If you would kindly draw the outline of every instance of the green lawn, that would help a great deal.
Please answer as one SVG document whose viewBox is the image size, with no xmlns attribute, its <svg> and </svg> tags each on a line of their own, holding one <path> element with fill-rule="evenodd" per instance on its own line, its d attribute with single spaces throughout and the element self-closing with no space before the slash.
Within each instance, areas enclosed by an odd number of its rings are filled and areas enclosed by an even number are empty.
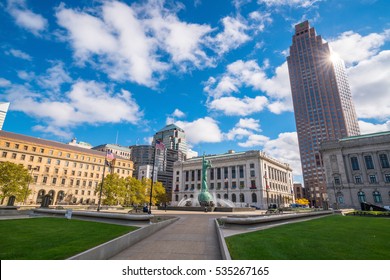
<svg viewBox="0 0 390 280">
<path fill-rule="evenodd" d="M 232 259 L 263 260 L 380 260 L 390 260 L 390 219 L 386 218 L 333 215 L 309 221 L 290 224 L 260 231 L 237 235 L 226 238 L 227 243 Z"/>
<path fill-rule="evenodd" d="M 137 229 L 136 227 L 132 227 L 71 219 L 71 220 L 60 218 L 35 218 L 31 219 L 26 219 L 4 220 L 0 221 L 0 260 L 63 260 L 100 244 Z"/>
</svg>

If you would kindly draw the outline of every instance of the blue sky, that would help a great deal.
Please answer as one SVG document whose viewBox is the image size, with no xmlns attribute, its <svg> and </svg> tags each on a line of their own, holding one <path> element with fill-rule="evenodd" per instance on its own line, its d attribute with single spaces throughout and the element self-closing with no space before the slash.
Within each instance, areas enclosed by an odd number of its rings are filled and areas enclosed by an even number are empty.
<svg viewBox="0 0 390 280">
<path fill-rule="evenodd" d="M 390 1 L 384 0 L 258 0 L 116 1 L 63 1 L 1 0 L 0 5 L 0 102 L 12 102 L 3 130 L 64 142 L 74 137 L 89 144 L 115 143 L 118 135 L 118 145 L 148 144 L 154 133 L 169 123 L 175 123 L 186 131 L 188 142 L 194 151 L 210 154 L 223 153 L 230 149 L 238 151 L 251 150 L 262 150 L 281 161 L 290 163 L 298 177 L 301 173 L 296 133 L 286 59 L 294 30 L 294 25 L 306 19 L 345 61 L 362 133 L 390 130 L 390 15 Z"/>
</svg>

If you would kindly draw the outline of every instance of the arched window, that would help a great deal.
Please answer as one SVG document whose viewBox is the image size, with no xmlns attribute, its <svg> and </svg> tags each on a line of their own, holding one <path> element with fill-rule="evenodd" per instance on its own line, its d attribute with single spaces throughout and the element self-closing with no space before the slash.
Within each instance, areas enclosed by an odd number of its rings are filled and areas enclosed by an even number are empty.
<svg viewBox="0 0 390 280">
<path fill-rule="evenodd" d="M 184 195 L 184 199 L 187 199 L 189 197 L 186 195 Z"/>
<path fill-rule="evenodd" d="M 59 191 L 57 195 L 57 203 L 62 202 L 65 196 L 65 195 L 64 191 Z"/>
<path fill-rule="evenodd" d="M 194 197 L 192 193 L 190 196 L 190 198 L 193 198 Z"/>
<path fill-rule="evenodd" d="M 244 194 L 241 193 L 240 196 L 240 202 L 245 202 L 245 199 Z"/>
<path fill-rule="evenodd" d="M 224 199 L 228 199 L 228 194 L 225 193 L 224 195 Z"/>
<path fill-rule="evenodd" d="M 236 194 L 233 193 L 232 196 L 232 202 L 236 202 Z"/>
<path fill-rule="evenodd" d="M 376 191 L 375 191 L 373 193 L 374 202 L 377 203 L 382 203 L 382 198 L 380 192 Z"/>
<path fill-rule="evenodd" d="M 221 195 L 219 194 L 217 194 L 217 198 L 220 199 L 221 199 Z"/>
<path fill-rule="evenodd" d="M 177 202 L 179 199 L 179 195 L 175 195 L 175 201 Z"/>
<path fill-rule="evenodd" d="M 254 193 L 252 193 L 252 203 L 256 203 L 257 201 L 257 195 Z"/>
<path fill-rule="evenodd" d="M 366 200 L 365 193 L 361 191 L 359 192 L 358 193 L 358 198 L 359 202 L 366 202 Z"/>
<path fill-rule="evenodd" d="M 46 193 L 45 190 L 41 189 L 42 190 L 39 190 L 37 197 L 36 203 L 39 204 L 42 202 L 43 198 L 44 197 Z"/>
</svg>

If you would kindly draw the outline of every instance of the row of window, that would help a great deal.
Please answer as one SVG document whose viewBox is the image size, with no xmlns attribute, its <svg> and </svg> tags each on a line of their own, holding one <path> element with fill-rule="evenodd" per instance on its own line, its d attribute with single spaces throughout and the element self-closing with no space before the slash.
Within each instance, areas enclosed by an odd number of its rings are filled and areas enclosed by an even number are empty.
<svg viewBox="0 0 390 280">
<path fill-rule="evenodd" d="M 381 153 L 383 154 L 379 154 L 379 162 L 381 167 L 384 168 L 390 168 L 390 163 L 387 154 Z M 365 166 L 367 170 L 375 169 L 373 158 L 371 155 L 366 155 L 362 158 L 364 159 Z M 359 162 L 358 157 L 354 156 L 350 158 L 350 159 L 352 170 L 357 171 L 355 170 L 360 170 L 360 166 Z"/>
<path fill-rule="evenodd" d="M 32 146 L 31 149 L 29 149 L 30 147 L 27 145 L 21 145 L 17 143 L 13 143 L 13 148 L 19 150 L 19 149 L 22 150 L 26 151 L 31 150 L 33 152 L 38 152 L 42 154 L 46 153 L 44 148 L 39 148 Z M 86 157 L 83 155 L 74 154 L 74 159 L 77 159 L 91 161 L 91 157 Z M 68 153 L 63 153 L 62 151 L 58 151 L 57 154 L 57 156 L 62 157 L 60 156 L 65 156 L 66 158 L 70 158 L 72 154 Z M 10 148 L 11 148 L 11 143 L 9 142 L 5 142 L 5 147 Z M 49 150 L 48 153 L 50 155 L 54 155 L 54 151 L 53 150 Z M 93 158 L 93 162 L 96 162 L 97 160 L 96 158 Z M 100 163 L 102 162 L 102 159 L 98 159 L 99 164 Z"/>
<path fill-rule="evenodd" d="M 369 183 L 372 184 L 377 184 L 379 183 L 377 177 L 377 175 L 373 174 L 369 174 L 368 177 Z M 354 178 L 354 183 L 357 184 L 363 184 L 362 176 L 360 175 L 355 175 Z M 336 185 L 341 185 L 341 181 L 339 176 L 335 176 L 334 179 L 335 186 Z M 390 173 L 386 174 L 384 174 L 384 179 L 385 183 L 390 183 Z"/>
<path fill-rule="evenodd" d="M 76 187 L 80 186 L 85 187 L 88 185 L 88 187 L 90 187 L 94 186 L 95 188 L 98 186 L 99 182 L 97 181 L 90 181 L 75 179 L 58 178 L 56 177 L 51 178 L 51 183 L 48 176 L 43 176 L 42 179 L 41 183 L 44 184 L 49 184 L 56 185 L 58 181 L 59 182 L 60 182 L 60 185 L 65 185 L 68 183 L 67 187 L 77 186 Z M 34 182 L 37 183 L 38 181 L 38 176 L 34 176 Z"/>
</svg>

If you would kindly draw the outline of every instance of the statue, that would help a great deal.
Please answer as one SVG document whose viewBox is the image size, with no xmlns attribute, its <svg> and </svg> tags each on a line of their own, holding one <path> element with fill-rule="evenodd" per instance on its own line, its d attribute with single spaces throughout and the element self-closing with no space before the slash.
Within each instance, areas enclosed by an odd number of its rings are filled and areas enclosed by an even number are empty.
<svg viewBox="0 0 390 280">
<path fill-rule="evenodd" d="M 206 207 L 212 206 L 211 207 L 215 206 L 214 204 L 212 195 L 209 193 L 207 183 L 207 169 L 212 167 L 210 161 L 205 159 L 205 155 L 203 155 L 202 164 L 202 183 L 201 192 L 198 196 L 198 200 L 201 206 Z"/>
</svg>

